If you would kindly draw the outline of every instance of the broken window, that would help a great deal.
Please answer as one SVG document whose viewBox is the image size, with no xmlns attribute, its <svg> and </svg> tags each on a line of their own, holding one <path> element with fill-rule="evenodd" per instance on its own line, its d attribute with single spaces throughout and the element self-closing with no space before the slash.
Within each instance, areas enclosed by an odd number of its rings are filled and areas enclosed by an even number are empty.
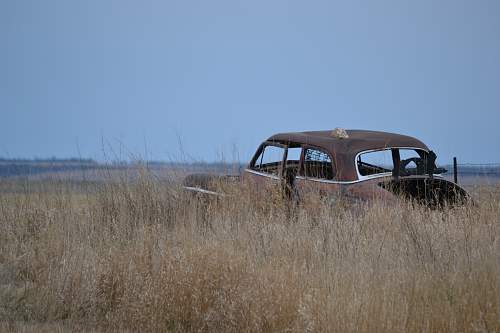
<svg viewBox="0 0 500 333">
<path fill-rule="evenodd" d="M 426 160 L 423 151 L 419 151 L 412 149 L 399 149 L 400 161 L 399 175 L 402 176 L 418 175 L 422 175 L 426 173 Z"/>
<path fill-rule="evenodd" d="M 316 149 L 306 148 L 304 155 L 304 174 L 306 177 L 322 179 L 330 180 L 334 179 L 335 175 L 334 170 L 332 164 L 332 160 L 328 154 L 322 151 Z"/>
</svg>

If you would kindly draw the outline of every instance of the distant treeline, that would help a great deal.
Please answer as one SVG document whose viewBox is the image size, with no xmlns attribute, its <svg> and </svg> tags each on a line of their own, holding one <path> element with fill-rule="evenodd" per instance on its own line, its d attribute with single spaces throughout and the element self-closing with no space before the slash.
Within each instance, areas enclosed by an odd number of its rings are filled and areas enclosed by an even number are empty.
<svg viewBox="0 0 500 333">
<path fill-rule="evenodd" d="M 219 162 L 215 163 L 203 162 L 172 162 L 150 161 L 117 161 L 101 163 L 91 159 L 81 159 L 77 158 L 59 159 L 54 158 L 48 159 L 12 159 L 0 158 L 0 177 L 25 176 L 29 176 L 46 173 L 54 173 L 74 171 L 101 170 L 122 170 L 144 168 L 157 170 L 160 169 L 179 169 L 191 171 L 211 171 L 222 172 L 226 171 L 237 172 L 244 166 L 241 164 L 236 164 Z"/>
<path fill-rule="evenodd" d="M 30 164 L 47 163 L 66 163 L 73 164 L 71 163 L 88 164 L 99 164 L 95 160 L 88 158 L 67 158 L 63 159 L 52 157 L 54 158 L 35 158 L 31 159 L 21 158 L 4 158 L 0 157 L 0 163 L 9 163 L 7 164 L 16 163 Z"/>
</svg>

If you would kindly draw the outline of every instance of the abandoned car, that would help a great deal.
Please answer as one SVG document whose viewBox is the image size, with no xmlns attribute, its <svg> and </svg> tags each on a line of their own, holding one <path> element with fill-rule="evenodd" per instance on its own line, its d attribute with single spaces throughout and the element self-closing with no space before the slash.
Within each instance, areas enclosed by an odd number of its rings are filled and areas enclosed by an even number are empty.
<svg viewBox="0 0 500 333">
<path fill-rule="evenodd" d="M 365 130 L 346 130 L 337 128 L 331 131 L 317 131 L 282 133 L 273 135 L 261 144 L 248 165 L 240 175 L 239 180 L 259 186 L 273 185 L 282 188 L 283 192 L 298 198 L 309 191 L 318 191 L 326 195 L 340 195 L 350 199 L 363 201 L 377 199 L 392 201 L 400 196 L 433 207 L 445 204 L 462 204 L 469 200 L 467 192 L 456 183 L 447 180 L 441 175 L 447 171 L 436 166 L 436 154 L 418 139 L 409 136 L 391 133 Z M 185 178 L 184 185 L 187 190 L 211 194 L 220 194 L 211 185 L 217 179 L 222 179 L 220 175 L 194 174 Z"/>
</svg>

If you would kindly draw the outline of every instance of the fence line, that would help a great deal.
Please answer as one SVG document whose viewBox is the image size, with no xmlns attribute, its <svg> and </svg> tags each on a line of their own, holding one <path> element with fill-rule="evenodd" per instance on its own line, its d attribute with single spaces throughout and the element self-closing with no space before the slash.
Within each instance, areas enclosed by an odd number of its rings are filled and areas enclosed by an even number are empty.
<svg viewBox="0 0 500 333">
<path fill-rule="evenodd" d="M 464 166 L 479 167 L 496 167 L 500 168 L 500 163 L 459 163 L 456 165 L 460 166 Z"/>
</svg>

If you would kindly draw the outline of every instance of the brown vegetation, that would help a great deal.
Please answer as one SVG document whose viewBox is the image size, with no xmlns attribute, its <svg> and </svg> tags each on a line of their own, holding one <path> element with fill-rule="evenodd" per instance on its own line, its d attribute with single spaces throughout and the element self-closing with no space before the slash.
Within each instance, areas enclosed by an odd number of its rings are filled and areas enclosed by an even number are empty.
<svg viewBox="0 0 500 333">
<path fill-rule="evenodd" d="M 389 207 L 381 203 L 348 205 L 340 200 L 327 200 L 313 194 L 293 208 L 277 194 L 254 193 L 243 188 L 226 189 L 228 196 L 210 200 L 184 193 L 177 185 L 157 183 L 146 175 L 134 182 L 112 182 L 90 186 L 60 183 L 1 184 L 0 197 L 0 330 L 39 331 L 69 330 L 182 331 L 417 332 L 500 332 L 500 188 L 478 189 L 476 206 L 435 211 L 405 203 Z"/>
</svg>

